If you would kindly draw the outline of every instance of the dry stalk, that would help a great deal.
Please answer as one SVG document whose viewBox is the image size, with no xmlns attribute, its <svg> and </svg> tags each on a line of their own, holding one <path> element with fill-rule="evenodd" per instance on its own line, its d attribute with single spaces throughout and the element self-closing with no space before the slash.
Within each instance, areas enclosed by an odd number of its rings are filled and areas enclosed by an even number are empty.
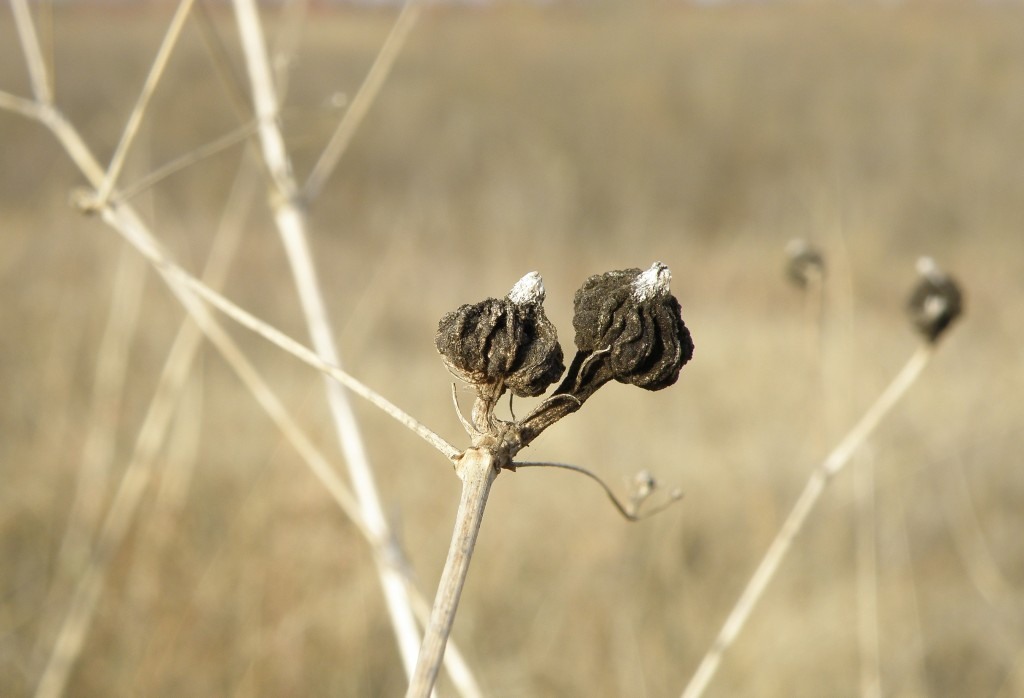
<svg viewBox="0 0 1024 698">
<path fill-rule="evenodd" d="M 123 167 L 129 150 L 138 131 L 151 98 L 166 69 L 170 57 L 177 43 L 195 0 L 181 0 L 171 22 L 148 74 L 145 82 L 124 129 L 120 140 L 102 181 L 97 188 L 96 199 L 99 203 L 105 202 L 113 190 Z"/>
<path fill-rule="evenodd" d="M 254 393 L 262 407 L 280 424 L 289 425 L 292 442 L 349 517 L 368 535 L 354 500 L 326 461 L 293 422 L 285 409 L 269 390 L 258 373 L 247 361 L 230 338 L 191 291 L 201 287 L 207 294 L 219 295 L 205 284 L 190 276 L 166 258 L 144 224 L 129 205 L 111 206 L 108 202 L 99 211 L 105 221 L 121 234 L 153 263 L 194 319 Z M 146 457 L 137 457 L 129 467 L 131 477 L 126 476 L 107 516 L 88 570 L 80 579 L 74 598 L 37 690 L 38 696 L 53 696 L 61 694 L 74 663 L 81 651 L 88 626 L 104 583 L 107 562 L 126 532 L 146 482 Z M 99 185 L 104 172 L 76 131 L 55 108 L 37 104 L 39 120 L 52 131 L 65 150 L 93 185 Z M 446 453 L 457 453 L 454 448 L 349 375 L 331 366 L 327 371 L 371 397 L 374 404 L 387 404 L 389 414 L 404 415 L 420 427 L 421 433 L 447 446 Z M 155 447 L 159 430 L 153 426 L 138 438 L 147 449 Z M 249 316 L 249 320 L 265 332 L 272 328 Z M 307 357 L 317 356 L 303 346 L 301 354 Z M 270 335 L 286 336 L 273 330 Z M 302 346 L 289 339 L 294 346 Z"/>
<path fill-rule="evenodd" d="M 297 188 L 282 135 L 277 125 L 278 99 L 270 68 L 260 21 L 253 0 L 235 0 L 234 7 L 254 100 L 259 134 L 264 159 L 272 176 L 275 187 L 271 200 L 275 221 L 283 241 L 313 345 L 320 358 L 335 366 L 341 365 L 309 247 L 305 214 L 297 199 Z M 369 541 L 378 549 L 374 559 L 406 674 L 411 678 L 420 641 L 420 635 L 403 576 L 400 570 L 403 553 L 387 521 L 358 424 L 344 388 L 335 381 L 325 378 L 328 401 L 340 443 L 364 520 L 370 531 Z M 466 692 L 476 694 L 480 691 L 475 685 L 467 687 Z"/>
<path fill-rule="evenodd" d="M 433 689 L 445 650 L 478 535 L 491 486 L 502 466 L 492 451 L 482 448 L 468 449 L 456 465 L 456 471 L 463 483 L 462 490 L 450 547 L 416 665 L 407 693 L 407 698 L 427 698 Z"/>
<path fill-rule="evenodd" d="M 355 132 L 375 100 L 388 76 L 395 61 L 417 21 L 420 13 L 420 0 L 406 0 L 405 4 L 365 78 L 308 178 L 302 190 L 306 201 L 316 198 L 346 150 Z"/>
<path fill-rule="evenodd" d="M 854 471 L 857 527 L 856 534 L 858 621 L 857 629 L 860 665 L 860 690 L 862 698 L 879 698 L 882 694 L 879 636 L 877 548 L 876 541 L 877 537 L 874 476 L 875 466 L 873 455 L 865 454 L 855 466 Z"/>
<path fill-rule="evenodd" d="M 137 322 L 143 284 L 147 267 L 129 248 L 123 247 L 115 273 L 113 296 L 96 363 L 89 428 L 84 443 L 81 463 L 77 469 L 77 482 L 57 563 L 59 584 L 74 574 L 84 561 L 102 513 L 108 482 L 110 466 L 114 456 L 116 427 L 128 362 L 127 357 Z"/>
<path fill-rule="evenodd" d="M 922 344 L 879 397 L 851 430 L 811 475 L 801 494 L 706 654 L 682 694 L 683 698 L 697 698 L 701 696 L 716 673 L 724 655 L 742 630 L 754 608 L 772 579 L 821 495 L 829 483 L 920 375 L 933 355 L 934 344 Z"/>
<path fill-rule="evenodd" d="M 576 294 L 574 320 L 577 351 L 567 374 L 555 326 L 548 320 L 543 307 L 545 291 L 540 274 L 532 271 L 521 278 L 503 299 L 489 298 L 475 304 L 466 304 L 441 318 L 434 342 L 445 365 L 456 376 L 475 386 L 476 396 L 470 419 L 460 417 L 474 444 L 456 459 L 456 471 L 464 485 L 448 554 L 407 698 L 425 698 L 433 689 L 457 609 L 493 480 L 502 469 L 517 470 L 513 458 L 551 425 L 577 410 L 602 386 L 613 380 L 656 391 L 674 384 L 683 365 L 693 356 L 693 342 L 681 316 L 680 305 L 669 289 L 670 271 L 657 261 L 648 270 L 628 269 L 591 276 Z M 536 397 L 543 393 L 565 373 L 565 377 L 546 400 L 521 420 L 505 421 L 495 416 L 494 407 L 506 390 L 521 397 Z M 632 507 L 637 508 L 654 490 L 654 479 L 644 473 Z M 582 473 L 598 481 L 627 518 L 635 519 L 597 476 L 579 467 L 554 465 Z"/>
<path fill-rule="evenodd" d="M 106 517 L 88 566 L 80 578 L 70 607 L 36 692 L 37 698 L 55 697 L 62 694 L 74 664 L 82 649 L 87 631 L 103 588 L 109 563 L 126 536 L 150 478 L 152 466 L 173 412 L 173 403 L 167 399 L 155 399 L 139 434 L 134 454 Z M 367 535 L 356 502 L 326 460 L 294 422 L 284 407 L 265 384 L 257 371 L 194 295 L 172 283 L 171 289 L 197 321 L 208 338 L 236 371 L 264 409 L 271 416 L 351 520 Z M 121 232 L 141 224 L 127 212 L 104 207 L 101 212 L 106 221 Z M 189 350 L 189 337 L 179 334 L 181 349 L 177 343 L 169 363 L 180 370 L 170 376 L 171 385 L 180 385 L 184 380 L 185 362 L 177 357 Z"/>
<path fill-rule="evenodd" d="M 205 284 L 189 275 L 166 258 L 144 224 L 129 206 L 102 202 L 87 194 L 80 201 L 86 211 L 97 212 L 153 263 L 189 312 L 257 397 L 261 405 L 283 429 L 305 460 L 368 540 L 372 541 L 351 496 L 325 460 L 302 433 L 228 336 L 190 293 L 195 292 L 262 335 L 338 380 L 428 441 L 451 459 L 460 453 L 444 440 L 392 404 L 340 369 L 324 362 L 311 351 L 227 301 Z M 121 502 L 107 516 L 101 538 L 114 543 L 95 551 L 88 571 L 81 578 L 75 599 L 38 688 L 38 695 L 55 695 L 61 693 L 82 646 L 89 622 L 104 583 L 106 562 L 127 528 L 146 479 L 142 459 L 138 459 L 115 500 Z M 0 105 L 38 121 L 48 128 L 93 186 L 99 186 L 105 173 L 71 124 L 51 105 L 0 93 Z M 458 652 L 451 652 L 450 668 L 453 679 L 467 696 L 479 694 L 467 665 Z M 21 33 L 22 42 L 29 47 L 34 43 L 34 35 Z M 417 607 L 423 609 L 426 603 L 416 594 Z M 111 190 L 111 200 L 119 200 L 118 191 Z M 147 442 L 155 441 L 152 429 Z M 34 53 L 26 47 L 26 55 Z"/>
<path fill-rule="evenodd" d="M 49 74 L 42 53 L 41 47 L 28 4 L 27 0 L 11 0 L 11 5 L 17 32 L 26 61 L 31 85 L 36 102 L 41 105 L 50 106 L 53 102 L 53 94 Z"/>
<path fill-rule="evenodd" d="M 140 193 L 149 189 L 164 179 L 205 159 L 210 157 L 246 140 L 255 133 L 255 124 L 249 124 L 242 126 L 158 167 L 154 170 L 139 178 L 129 186 L 120 187 L 115 203 L 121 203 L 132 199 Z"/>
<path fill-rule="evenodd" d="M 71 606 L 64 619 L 37 691 L 37 695 L 60 695 L 81 649 L 100 595 L 110 558 L 120 547 L 137 511 L 139 499 L 147 487 L 152 471 L 152 464 L 165 437 L 179 396 L 200 343 L 201 336 L 194 322 L 186 321 L 180 329 L 172 345 L 152 401 L 142 424 L 133 454 L 102 527 L 96 543 L 76 586 Z M 241 230 L 241 225 L 223 225 L 214 242 L 206 274 L 211 283 L 220 284 L 225 276 Z"/>
</svg>

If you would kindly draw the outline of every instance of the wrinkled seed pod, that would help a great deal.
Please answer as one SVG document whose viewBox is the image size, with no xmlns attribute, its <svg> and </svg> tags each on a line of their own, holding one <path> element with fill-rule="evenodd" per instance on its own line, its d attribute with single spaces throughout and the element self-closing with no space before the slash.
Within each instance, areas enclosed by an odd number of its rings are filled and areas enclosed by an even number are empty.
<svg viewBox="0 0 1024 698">
<path fill-rule="evenodd" d="M 958 285 L 951 277 L 941 270 L 930 257 L 921 257 L 917 263 L 917 269 L 921 277 L 907 302 L 907 310 L 914 327 L 927 341 L 934 343 L 963 311 L 962 293 Z"/>
<path fill-rule="evenodd" d="M 608 365 L 615 380 L 636 385 L 649 390 L 657 390 L 670 386 L 677 380 L 680 369 L 692 356 L 694 347 L 689 332 L 682 319 L 680 305 L 669 289 L 671 274 L 667 266 L 656 261 L 649 270 L 631 269 L 613 271 L 589 277 L 575 295 L 573 324 L 576 332 L 575 341 L 580 352 L 594 352 L 610 349 Z"/>
<path fill-rule="evenodd" d="M 554 327 L 543 311 L 544 290 L 540 274 L 531 272 L 522 278 L 504 299 L 490 298 L 475 304 L 464 305 L 441 318 L 435 338 L 435 344 L 445 364 L 455 375 L 469 383 L 479 386 L 500 385 L 499 394 L 507 387 L 517 396 L 530 397 L 542 394 L 564 371 L 563 356 Z"/>
<path fill-rule="evenodd" d="M 792 283 L 800 288 L 806 288 L 813 278 L 819 281 L 824 277 L 825 269 L 824 258 L 819 250 L 803 239 L 792 239 L 787 244 L 785 249 L 787 257 L 786 270 L 786 276 Z"/>
</svg>

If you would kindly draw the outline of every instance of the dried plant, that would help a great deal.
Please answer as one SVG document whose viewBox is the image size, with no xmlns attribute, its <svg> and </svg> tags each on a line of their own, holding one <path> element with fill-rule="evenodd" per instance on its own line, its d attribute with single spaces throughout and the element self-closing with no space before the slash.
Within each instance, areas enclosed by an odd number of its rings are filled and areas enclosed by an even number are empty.
<svg viewBox="0 0 1024 698">
<path fill-rule="evenodd" d="M 410 680 L 408 696 L 427 696 L 433 691 L 443 659 L 460 695 L 480 696 L 480 689 L 449 638 L 492 484 L 502 470 L 549 467 L 581 474 L 597 483 L 626 520 L 635 521 L 659 512 L 681 496 L 673 491 L 661 504 L 653 501 L 660 488 L 651 472 L 637 472 L 626 497 L 620 497 L 598 474 L 577 465 L 517 459 L 540 434 L 578 409 L 605 384 L 614 381 L 655 391 L 671 386 L 693 354 L 693 342 L 670 286 L 671 275 L 666 265 L 612 271 L 590 277 L 574 295 L 574 354 L 566 356 L 544 308 L 545 288 L 538 272 L 525 274 L 504 297 L 464 305 L 440 319 L 434 343 L 448 371 L 473 387 L 475 400 L 468 418 L 458 412 L 470 444 L 462 451 L 343 369 L 307 238 L 307 207 L 325 186 L 419 16 L 418 3 L 407 2 L 365 78 L 304 183 L 296 179 L 279 125 L 285 80 L 271 70 L 287 63 L 287 53 L 269 54 L 255 2 L 235 0 L 234 9 L 249 84 L 230 85 L 240 97 L 251 91 L 252 106 L 239 99 L 240 116 L 232 131 L 133 182 L 125 182 L 129 159 L 171 58 L 189 21 L 203 4 L 180 0 L 107 164 L 100 163 L 62 109 L 28 1 L 12 0 L 13 18 L 26 60 L 31 97 L 0 91 L 0 108 L 37 122 L 49 130 L 85 178 L 71 199 L 81 212 L 98 216 L 157 272 L 187 312 L 126 461 L 122 480 L 104 494 L 106 461 L 112 460 L 113 427 L 96 421 L 88 433 L 79 501 L 72 507 L 59 575 L 47 604 L 61 623 L 51 638 L 43 631 L 37 643 L 49 655 L 38 677 L 37 696 L 67 694 L 75 664 L 90 635 L 92 619 L 117 554 L 135 524 L 203 335 L 227 362 L 371 549 L 404 668 Z M 310 339 L 308 347 L 219 294 L 251 197 L 243 195 L 233 220 L 218 234 L 202 281 L 169 256 L 132 199 L 168 174 L 246 140 L 259 164 L 244 171 L 261 174 L 290 265 Z M 449 551 L 432 610 L 413 582 L 397 537 L 386 517 L 348 400 L 352 393 L 372 403 L 449 458 L 463 486 Z M 863 417 L 816 469 L 683 695 L 702 695 L 828 485 L 926 367 L 939 341 L 964 311 L 960 286 L 928 257 L 917 263 L 921 278 L 905 304 L 913 327 L 923 340 L 921 346 Z M 352 486 L 342 478 L 331 454 L 323 452 L 243 352 L 210 305 L 322 374 L 329 406 Z M 120 281 L 96 369 L 96 400 L 115 399 L 126 376 L 124 357 L 134 321 L 140 279 Z M 787 245 L 787 278 L 803 291 L 808 314 L 820 334 L 826 268 L 822 253 L 804 240 Z M 523 418 L 499 418 L 496 408 L 504 396 L 543 399 Z M 67 607 L 60 603 L 60 578 L 73 587 Z M 985 585 L 999 590 L 998 570 L 985 569 Z M 154 542 L 143 530 L 137 538 L 141 547 Z"/>
<path fill-rule="evenodd" d="M 612 380 L 656 391 L 675 384 L 681 368 L 693 357 L 693 343 L 681 315 L 680 305 L 670 290 L 671 273 L 668 267 L 656 261 L 648 270 L 628 269 L 590 276 L 575 294 L 573 321 L 577 351 L 563 381 L 541 404 L 521 420 L 504 421 L 493 414 L 498 400 L 507 390 L 518 396 L 539 396 L 565 371 L 555 329 L 544 313 L 545 288 L 538 272 L 530 272 L 519 280 L 505 297 L 462 306 L 441 318 L 435 342 L 443 361 L 453 374 L 471 384 L 477 393 L 470 420 L 462 419 L 473 445 L 453 460 L 463 488 L 450 547 L 415 672 L 407 694 L 408 698 L 428 696 L 434 686 L 463 587 L 492 483 L 502 470 L 517 470 L 515 456 L 551 425 L 577 410 L 602 386 Z M 573 469 L 597 480 L 626 518 L 636 520 L 639 508 L 657 486 L 649 472 L 640 475 L 628 508 L 620 503 L 601 479 L 578 467 L 531 463 Z"/>
</svg>

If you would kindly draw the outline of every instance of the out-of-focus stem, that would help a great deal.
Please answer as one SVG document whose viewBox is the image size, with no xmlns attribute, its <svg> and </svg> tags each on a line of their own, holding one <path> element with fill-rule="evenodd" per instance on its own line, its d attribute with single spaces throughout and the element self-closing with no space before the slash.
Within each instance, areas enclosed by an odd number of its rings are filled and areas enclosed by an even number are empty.
<svg viewBox="0 0 1024 698">
<path fill-rule="evenodd" d="M 683 693 L 683 698 L 697 698 L 701 696 L 716 673 L 724 655 L 744 627 L 752 611 L 778 569 L 796 536 L 802 529 L 808 516 L 832 477 L 842 469 L 853 454 L 918 377 L 933 354 L 933 345 L 925 344 L 919 348 L 861 419 L 812 474 L 803 491 L 724 624 Z"/>
</svg>

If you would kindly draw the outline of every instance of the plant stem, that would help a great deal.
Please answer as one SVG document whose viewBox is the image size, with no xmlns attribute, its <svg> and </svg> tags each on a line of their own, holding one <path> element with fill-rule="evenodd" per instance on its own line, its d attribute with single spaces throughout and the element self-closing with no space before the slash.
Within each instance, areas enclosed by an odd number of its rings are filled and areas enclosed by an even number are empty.
<svg viewBox="0 0 1024 698">
<path fill-rule="evenodd" d="M 263 156 L 277 189 L 270 202 L 292 272 L 314 350 L 326 362 L 339 367 L 341 363 L 318 280 L 308 240 L 306 218 L 295 194 L 298 189 L 282 134 L 277 125 L 278 98 L 271 74 L 260 20 L 253 0 L 235 0 L 234 7 L 251 84 Z M 420 640 L 419 631 L 400 566 L 388 561 L 402 560 L 402 551 L 387 521 L 360 428 L 346 392 L 340 384 L 324 376 L 330 412 L 364 521 L 372 534 L 369 540 L 379 553 L 374 558 L 383 593 L 407 676 L 411 676 Z"/>
<path fill-rule="evenodd" d="M 859 421 L 812 474 L 800 496 L 705 656 L 682 694 L 682 698 L 699 698 L 715 675 L 725 653 L 738 636 L 763 593 L 774 576 L 797 534 L 801 531 L 816 502 L 834 475 L 842 469 L 855 451 L 870 434 L 920 374 L 933 354 L 933 345 L 923 343 L 876 401 L 865 413 Z"/>
<path fill-rule="evenodd" d="M 432 691 L 443 657 L 480 527 L 491 485 L 499 472 L 494 453 L 484 448 L 470 448 L 455 467 L 464 484 L 450 547 L 412 679 L 405 698 L 426 698 Z"/>
</svg>

